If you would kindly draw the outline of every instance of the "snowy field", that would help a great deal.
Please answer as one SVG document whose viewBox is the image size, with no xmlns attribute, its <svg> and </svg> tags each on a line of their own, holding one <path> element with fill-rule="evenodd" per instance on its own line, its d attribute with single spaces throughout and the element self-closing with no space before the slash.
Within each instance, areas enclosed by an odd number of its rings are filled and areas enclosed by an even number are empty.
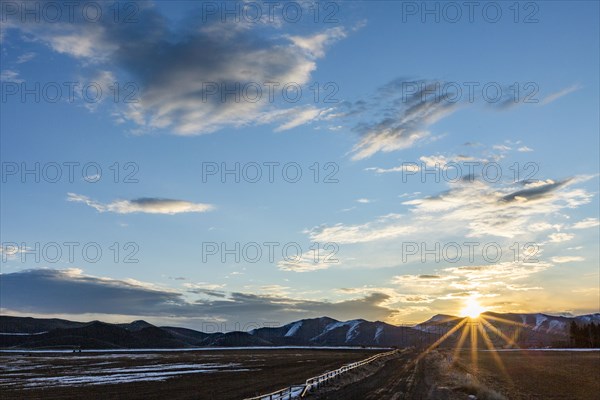
<svg viewBox="0 0 600 400">
<path fill-rule="evenodd" d="M 31 357 L 25 356 L 3 357 L 0 366 L 0 390 L 9 389 L 23 389 L 86 385 L 117 384 L 131 382 L 154 381 L 163 381 L 178 375 L 223 372 L 251 371 L 238 363 L 221 363 L 217 362 L 197 363 L 160 363 L 155 355 L 147 354 L 114 355 L 109 354 L 90 357 L 81 356 L 61 357 Z M 122 367 L 124 359 L 139 364 L 128 367 Z"/>
<path fill-rule="evenodd" d="M 277 390 L 292 384 L 302 383 L 308 378 L 348 363 L 368 358 L 377 352 L 366 349 L 263 348 L 218 349 L 211 348 L 206 350 L 180 351 L 147 350 L 135 352 L 84 352 L 80 353 L 64 352 L 0 352 L 0 391 L 2 399 L 65 399 L 100 398 L 139 399 L 158 398 L 183 399 L 238 399 Z"/>
</svg>

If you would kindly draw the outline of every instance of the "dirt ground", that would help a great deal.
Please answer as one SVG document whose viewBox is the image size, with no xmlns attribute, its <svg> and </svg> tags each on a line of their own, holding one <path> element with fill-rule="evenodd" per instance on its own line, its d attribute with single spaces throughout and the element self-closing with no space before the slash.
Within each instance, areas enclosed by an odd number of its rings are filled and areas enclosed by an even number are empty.
<svg viewBox="0 0 600 400">
<path fill-rule="evenodd" d="M 238 399 L 270 392 L 294 384 L 300 384 L 308 378 L 351 362 L 367 358 L 376 352 L 367 350 L 256 350 L 206 351 L 136 354 L 102 354 L 6 355 L 0 355 L 0 395 L 2 399 L 211 399 L 217 400 Z M 310 395 L 309 399 L 328 400 L 338 399 L 351 400 L 465 400 L 476 396 L 477 400 L 509 400 L 553 399 L 586 400 L 595 399 L 600 391 L 600 352 L 556 352 L 526 351 L 493 353 L 478 351 L 475 364 L 470 350 L 461 351 L 454 355 L 452 350 L 435 350 L 422 357 L 418 350 L 406 349 L 395 355 L 356 369 L 335 380 Z M 131 371 L 142 371 L 140 377 L 148 371 L 164 371 L 174 374 L 161 381 L 115 382 L 122 375 L 127 380 Z M 57 377 L 114 377 L 112 384 L 72 384 L 68 386 L 55 386 Z M 205 373 L 178 373 L 198 366 L 214 365 L 216 370 Z"/>
<path fill-rule="evenodd" d="M 84 353 L 73 355 L 67 354 L 41 355 L 0 355 L 0 396 L 1 400 L 18 399 L 202 399 L 212 399 L 216 400 L 239 399 L 280 389 L 289 385 L 302 383 L 308 378 L 349 363 L 367 358 L 378 352 L 370 350 L 252 350 L 203 351 L 125 355 L 121 354 L 108 355 Z M 155 369 L 175 372 L 191 365 L 230 365 L 222 370 L 208 373 L 196 373 L 173 375 L 162 381 L 147 381 L 92 385 L 75 385 L 60 387 L 52 387 L 47 380 L 67 376 L 83 377 L 112 375 L 116 379 L 123 376 L 123 371 Z M 25 387 L 42 382 L 42 387 Z"/>
<path fill-rule="evenodd" d="M 461 363 L 484 385 L 511 400 L 550 399 L 559 399 L 582 400 L 597 399 L 600 392 L 600 352 L 536 351 L 524 351 L 514 352 L 498 352 L 499 359 L 504 368 L 497 362 L 492 352 L 478 352 L 477 367 L 472 366 L 470 353 L 466 351 L 459 353 L 457 361 Z"/>
<path fill-rule="evenodd" d="M 470 351 L 460 351 L 455 358 L 452 350 L 433 350 L 415 364 L 420 352 L 406 350 L 396 357 L 380 363 L 371 365 L 341 379 L 339 383 L 335 383 L 314 394 L 314 399 L 325 400 L 341 399 L 350 400 L 454 400 L 475 398 L 479 400 L 531 400 L 536 399 L 587 400 L 596 399 L 600 390 L 600 352 L 555 352 L 533 351 L 501 352 L 495 353 L 478 351 L 475 365 Z"/>
</svg>

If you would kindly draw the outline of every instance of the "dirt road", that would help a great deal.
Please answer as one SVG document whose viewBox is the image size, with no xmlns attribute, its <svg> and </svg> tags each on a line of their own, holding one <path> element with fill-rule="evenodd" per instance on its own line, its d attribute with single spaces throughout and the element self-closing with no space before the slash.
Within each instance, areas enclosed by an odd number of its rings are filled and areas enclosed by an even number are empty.
<svg viewBox="0 0 600 400">
<path fill-rule="evenodd" d="M 428 391 L 422 378 L 422 365 L 413 363 L 418 353 L 411 351 L 405 351 L 383 362 L 361 375 L 354 377 L 354 382 L 346 382 L 342 381 L 315 394 L 313 398 L 323 400 L 336 399 L 359 400 L 396 400 L 407 399 L 422 400 L 426 399 Z"/>
</svg>

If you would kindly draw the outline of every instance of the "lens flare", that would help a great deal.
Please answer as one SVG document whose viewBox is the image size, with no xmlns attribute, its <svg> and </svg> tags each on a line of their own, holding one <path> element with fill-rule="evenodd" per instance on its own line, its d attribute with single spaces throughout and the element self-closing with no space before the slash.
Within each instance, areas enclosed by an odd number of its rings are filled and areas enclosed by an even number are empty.
<svg viewBox="0 0 600 400">
<path fill-rule="evenodd" d="M 475 298 L 471 298 L 466 301 L 465 306 L 460 312 L 462 317 L 468 317 L 474 319 L 474 318 L 478 318 L 481 313 L 485 311 L 485 309 L 479 304 Z"/>
</svg>

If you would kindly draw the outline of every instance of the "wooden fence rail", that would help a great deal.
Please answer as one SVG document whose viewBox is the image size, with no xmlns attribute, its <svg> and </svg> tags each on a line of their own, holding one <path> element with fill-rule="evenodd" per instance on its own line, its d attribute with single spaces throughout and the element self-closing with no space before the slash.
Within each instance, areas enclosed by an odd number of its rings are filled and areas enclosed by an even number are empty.
<svg viewBox="0 0 600 400">
<path fill-rule="evenodd" d="M 329 381 L 353 369 L 370 363 L 378 359 L 398 353 L 398 349 L 383 353 L 379 353 L 363 360 L 347 364 L 335 370 L 329 371 L 317 376 L 307 379 L 305 383 L 301 385 L 293 385 L 271 393 L 257 396 L 245 399 L 246 400 L 290 400 L 304 397 L 309 392 L 324 385 Z"/>
</svg>

